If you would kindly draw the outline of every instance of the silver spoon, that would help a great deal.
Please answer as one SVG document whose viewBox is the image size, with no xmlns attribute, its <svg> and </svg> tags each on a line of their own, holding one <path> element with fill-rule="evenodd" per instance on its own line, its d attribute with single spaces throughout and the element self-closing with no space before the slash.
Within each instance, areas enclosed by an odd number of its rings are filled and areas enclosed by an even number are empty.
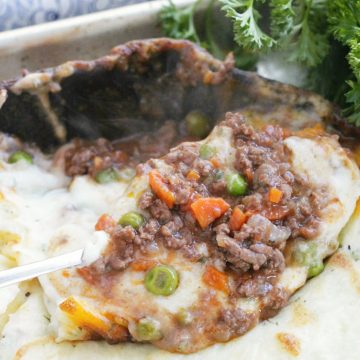
<svg viewBox="0 0 360 360">
<path fill-rule="evenodd" d="M 75 251 L 40 261 L 0 271 L 0 288 L 14 284 L 22 281 L 31 279 L 52 272 L 62 269 L 71 267 L 81 265 L 83 261 L 82 257 L 83 255 L 84 249 L 80 249 Z"/>
</svg>

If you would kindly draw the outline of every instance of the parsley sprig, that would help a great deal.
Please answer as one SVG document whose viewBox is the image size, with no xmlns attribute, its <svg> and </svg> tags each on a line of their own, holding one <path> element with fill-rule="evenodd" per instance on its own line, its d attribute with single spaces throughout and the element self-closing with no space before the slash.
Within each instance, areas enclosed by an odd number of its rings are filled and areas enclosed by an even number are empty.
<svg viewBox="0 0 360 360">
<path fill-rule="evenodd" d="M 226 12 L 226 16 L 232 20 L 234 29 L 234 37 L 236 42 L 243 47 L 252 50 L 259 50 L 263 48 L 270 48 L 276 44 L 276 41 L 270 36 L 263 32 L 259 25 L 259 21 L 261 18 L 261 14 L 254 6 L 255 0 L 219 0 L 223 5 L 222 9 Z"/>
<path fill-rule="evenodd" d="M 344 113 L 350 122 L 360 128 L 360 0 L 210 0 L 205 16 L 205 29 L 198 29 L 194 20 L 195 11 L 201 2 L 207 0 L 198 0 L 191 5 L 180 9 L 170 2 L 161 12 L 161 21 L 165 35 L 175 38 L 192 40 L 205 47 L 216 56 L 222 58 L 227 51 L 232 50 L 236 56 L 237 66 L 244 68 L 251 68 L 261 54 L 271 51 L 281 51 L 287 54 L 289 61 L 299 63 L 308 69 L 308 87 L 319 92 L 330 100 L 335 101 L 344 108 Z M 210 18 L 215 8 L 220 8 L 225 17 L 231 22 L 232 30 L 230 48 L 217 41 L 214 35 L 223 30 L 212 26 L 213 22 Z"/>
<path fill-rule="evenodd" d="M 349 89 L 345 94 L 345 97 L 347 105 L 344 112 L 348 117 L 349 121 L 359 127 L 360 127 L 360 0 L 329 0 L 329 8 L 328 15 L 330 27 L 330 30 L 334 37 L 348 49 L 347 59 L 351 70 L 352 70 L 352 77 L 346 81 Z"/>
<path fill-rule="evenodd" d="M 201 0 L 198 0 L 189 6 L 182 8 L 177 8 L 171 0 L 170 0 L 168 5 L 163 7 L 160 13 L 160 18 L 162 25 L 163 30 L 166 35 L 173 38 L 189 40 L 200 44 L 200 39 L 197 33 L 194 23 L 194 17 L 195 11 L 197 6 Z"/>
</svg>

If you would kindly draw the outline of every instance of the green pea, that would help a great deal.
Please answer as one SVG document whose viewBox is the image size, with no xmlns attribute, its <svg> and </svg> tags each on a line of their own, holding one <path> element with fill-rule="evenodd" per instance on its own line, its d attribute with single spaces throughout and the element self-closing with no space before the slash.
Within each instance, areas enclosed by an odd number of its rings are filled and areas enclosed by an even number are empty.
<svg viewBox="0 0 360 360">
<path fill-rule="evenodd" d="M 202 138 L 206 136 L 209 133 L 210 129 L 209 120 L 207 116 L 203 113 L 200 111 L 194 110 L 187 114 L 187 115 L 185 119 L 187 132 L 190 135 Z"/>
<path fill-rule="evenodd" d="M 123 226 L 125 226 L 129 225 L 135 229 L 137 230 L 138 229 L 143 225 L 145 221 L 143 216 L 139 213 L 135 212 L 130 212 L 123 214 L 118 223 Z"/>
<path fill-rule="evenodd" d="M 108 168 L 99 172 L 95 175 L 95 180 L 100 184 L 105 184 L 119 180 L 118 179 L 118 175 L 116 171 L 112 168 Z"/>
<path fill-rule="evenodd" d="M 302 266 L 308 266 L 308 272 L 307 277 L 310 278 L 316 276 L 322 272 L 324 268 L 324 265 L 322 261 L 319 257 L 317 251 L 317 244 L 311 243 L 301 248 L 297 249 L 293 255 L 293 257 L 296 263 Z"/>
<path fill-rule="evenodd" d="M 188 325 L 193 321 L 193 317 L 191 313 L 185 309 L 183 308 L 182 308 L 175 315 L 177 320 L 179 324 L 184 326 Z"/>
<path fill-rule="evenodd" d="M 28 153 L 24 151 L 19 150 L 11 154 L 8 160 L 8 163 L 12 164 L 17 162 L 20 161 L 24 161 L 30 164 L 34 163 L 33 162 L 33 156 Z"/>
<path fill-rule="evenodd" d="M 160 340 L 163 336 L 160 330 L 159 323 L 156 321 L 150 318 L 144 318 L 139 320 L 136 327 L 136 333 L 138 340 L 143 341 L 153 341 Z"/>
<path fill-rule="evenodd" d="M 310 278 L 318 275 L 323 271 L 325 266 L 324 265 L 322 261 L 321 263 L 311 266 L 308 270 L 308 275 L 307 273 L 308 278 Z"/>
<path fill-rule="evenodd" d="M 246 181 L 240 174 L 236 173 L 231 173 L 226 176 L 226 183 L 228 192 L 230 195 L 237 196 L 243 195 L 246 193 L 248 185 Z"/>
<path fill-rule="evenodd" d="M 216 149 L 213 147 L 209 145 L 205 144 L 202 144 L 199 150 L 200 159 L 201 158 L 206 160 L 212 158 L 216 153 Z"/>
<path fill-rule="evenodd" d="M 179 277 L 177 271 L 173 267 L 165 265 L 159 265 L 154 267 L 147 272 L 145 276 L 145 286 L 147 290 L 153 294 L 158 295 L 168 296 L 172 294 L 177 289 L 179 282 Z"/>
</svg>

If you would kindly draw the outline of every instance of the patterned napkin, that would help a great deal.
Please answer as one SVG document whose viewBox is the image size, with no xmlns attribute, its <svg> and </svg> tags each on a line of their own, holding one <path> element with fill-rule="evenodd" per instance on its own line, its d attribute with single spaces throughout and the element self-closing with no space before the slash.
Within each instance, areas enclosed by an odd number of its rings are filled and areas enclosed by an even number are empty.
<svg viewBox="0 0 360 360">
<path fill-rule="evenodd" d="M 150 0 L 0 0 L 0 31 L 2 31 L 48 22 L 104 10 L 141 2 L 148 1 Z"/>
</svg>

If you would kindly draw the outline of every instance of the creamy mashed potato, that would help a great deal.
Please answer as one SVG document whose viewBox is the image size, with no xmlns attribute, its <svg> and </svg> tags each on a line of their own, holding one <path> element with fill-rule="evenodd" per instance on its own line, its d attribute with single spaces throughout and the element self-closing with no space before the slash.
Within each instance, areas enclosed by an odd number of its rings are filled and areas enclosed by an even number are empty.
<svg viewBox="0 0 360 360">
<path fill-rule="evenodd" d="M 85 248 L 84 260 L 86 264 L 97 259 L 107 242 L 107 235 L 102 232 L 94 232 L 94 225 L 99 216 L 109 207 L 110 199 L 114 199 L 122 194 L 128 184 L 121 182 L 101 186 L 85 175 L 72 180 L 64 175 L 61 169 L 53 167 L 52 161 L 34 149 L 30 150 L 34 156 L 34 165 L 22 161 L 12 164 L 7 164 L 7 157 L 16 145 L 12 139 L 6 138 L 2 135 L 2 144 L 0 166 L 0 268 L 4 269 L 44 259 L 52 252 L 58 251 L 56 244 L 60 242 L 63 248 L 59 252 Z M 35 281 L 0 289 L 0 330 L 3 334 L 0 347 L 0 359 L 10 359 L 21 344 L 38 335 L 41 331 L 27 331 L 25 324 L 35 324 L 49 331 L 49 316 L 45 308 L 43 289 Z M 4 350 L 11 349 L 12 356 Z"/>
</svg>

